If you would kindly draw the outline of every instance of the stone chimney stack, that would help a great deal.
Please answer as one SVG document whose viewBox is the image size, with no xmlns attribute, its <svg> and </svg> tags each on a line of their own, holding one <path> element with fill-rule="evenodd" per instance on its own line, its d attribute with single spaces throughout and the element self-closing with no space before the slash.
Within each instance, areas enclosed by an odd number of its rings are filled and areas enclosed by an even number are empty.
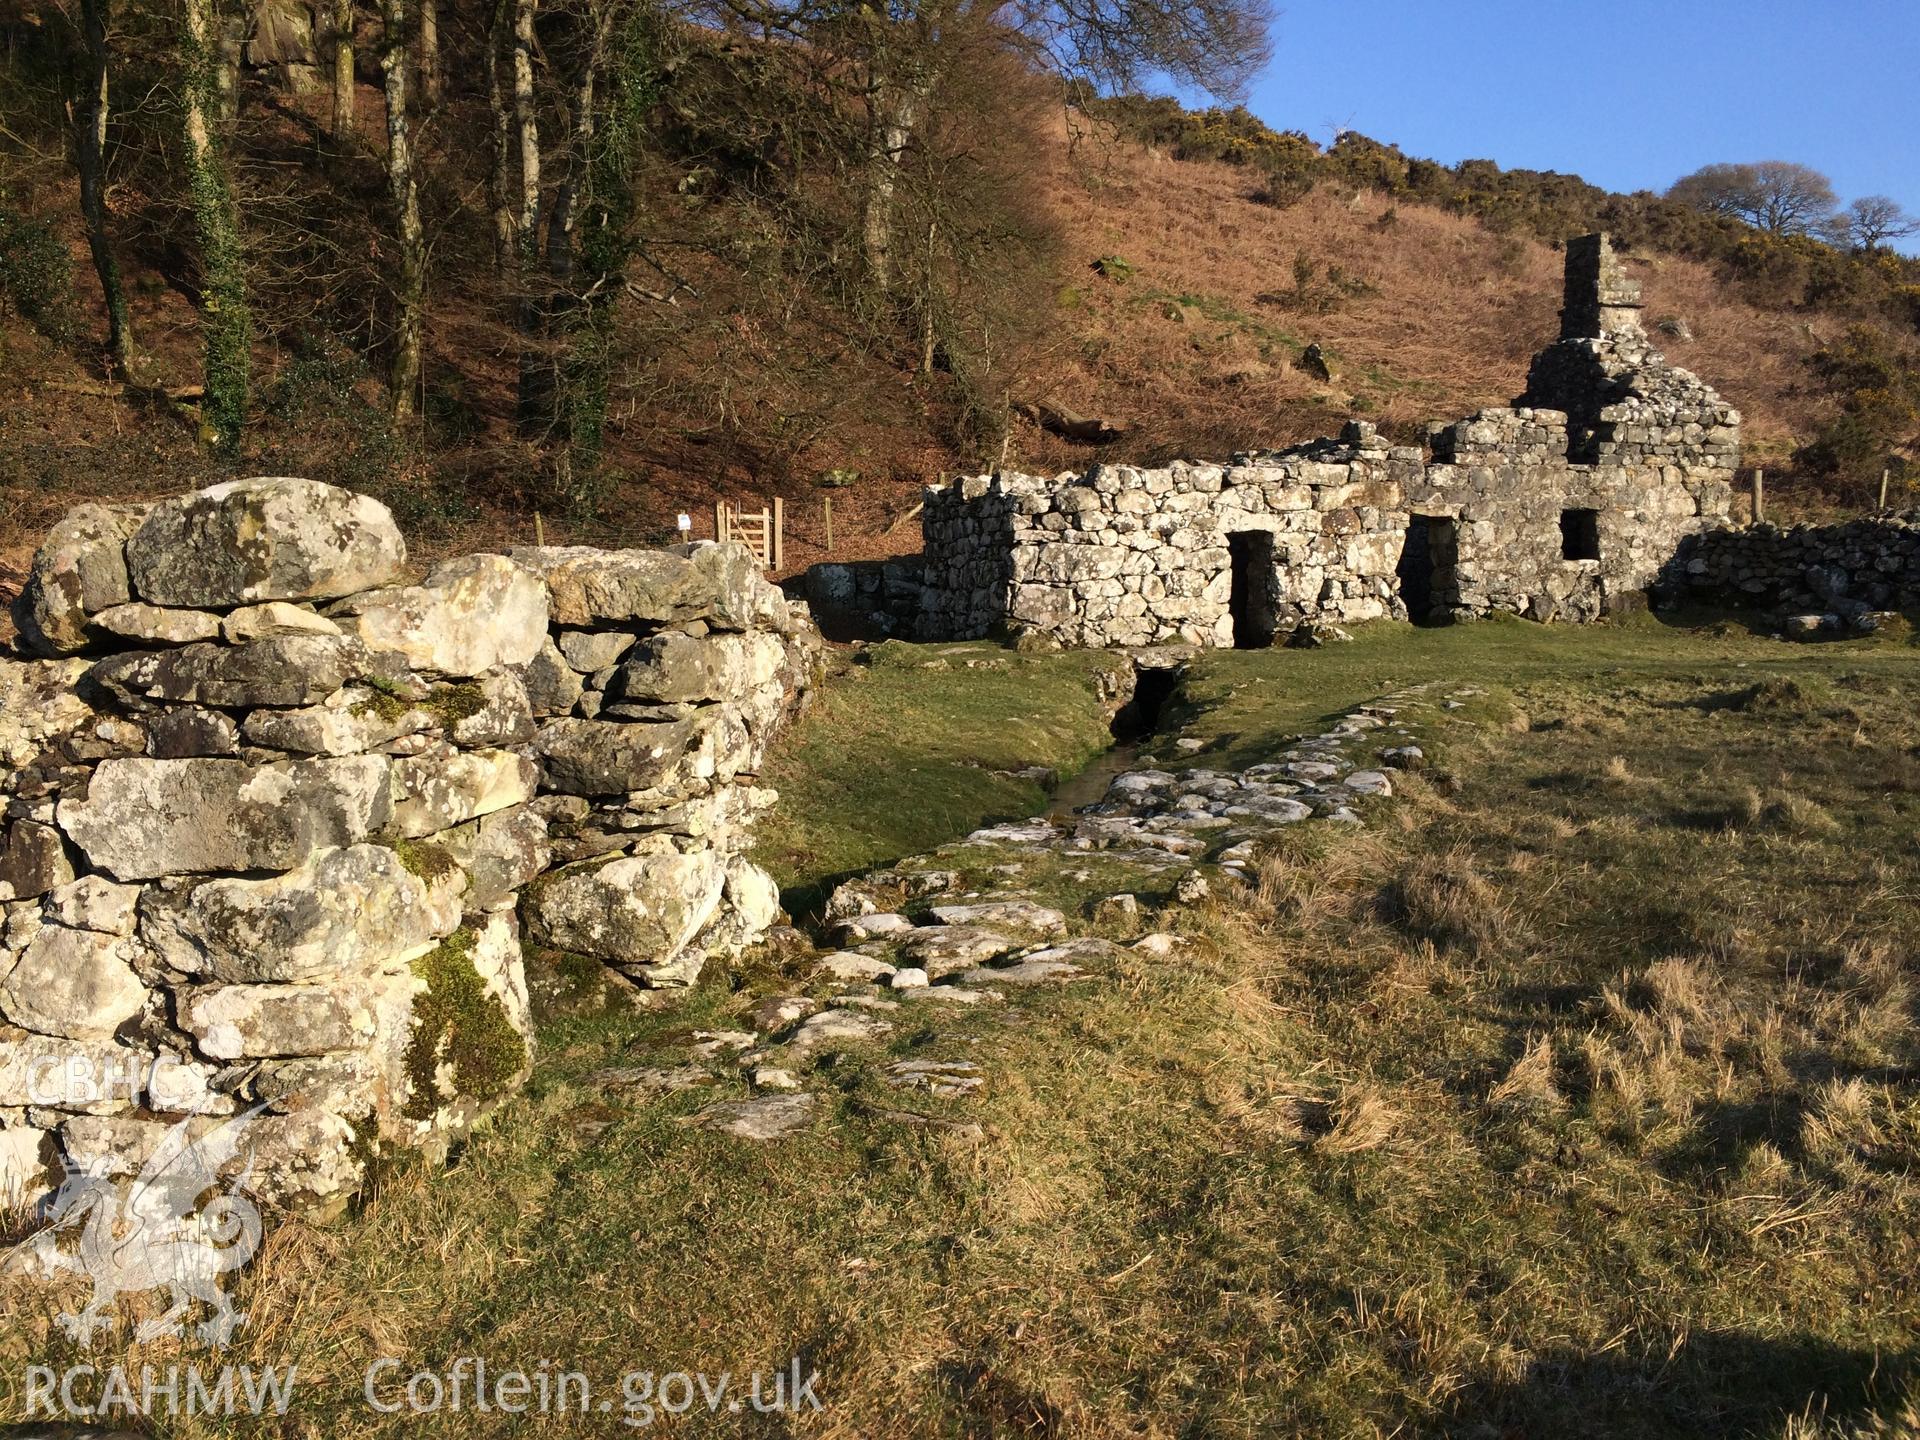
<svg viewBox="0 0 1920 1440">
<path fill-rule="evenodd" d="M 1600 338 L 1640 334 L 1641 286 L 1625 273 L 1613 251 L 1608 235 L 1601 231 L 1568 240 L 1566 247 L 1561 339 Z"/>
</svg>

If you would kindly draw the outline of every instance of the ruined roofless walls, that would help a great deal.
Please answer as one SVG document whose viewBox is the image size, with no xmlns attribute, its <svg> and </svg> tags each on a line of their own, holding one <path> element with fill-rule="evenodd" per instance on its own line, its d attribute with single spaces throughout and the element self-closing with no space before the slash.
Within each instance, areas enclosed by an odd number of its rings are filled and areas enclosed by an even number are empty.
<svg viewBox="0 0 1920 1440">
<path fill-rule="evenodd" d="M 1112 465 L 1050 479 L 1009 473 L 966 479 L 926 492 L 923 569 L 911 624 L 921 638 L 976 638 L 1004 625 L 1035 630 L 1074 646 L 1128 645 L 1174 640 L 1213 645 L 1270 643 L 1276 631 L 1304 623 L 1516 613 L 1539 619 L 1588 619 L 1640 603 L 1687 534 L 1726 522 L 1738 449 L 1738 414 L 1703 383 L 1656 354 L 1639 326 L 1639 286 L 1624 274 L 1604 235 L 1569 242 L 1562 337 L 1535 358 L 1527 391 L 1514 405 L 1431 430 L 1428 449 L 1387 446 L 1369 424 L 1350 422 L 1339 439 L 1237 457 L 1229 464 L 1178 463 L 1157 469 Z"/>
<path fill-rule="evenodd" d="M 807 683 L 811 633 L 741 547 L 700 544 L 659 551 L 539 548 L 450 559 L 408 585 L 405 546 L 389 512 L 370 498 L 307 480 L 256 478 L 145 506 L 81 506 L 53 528 L 15 608 L 25 658 L 0 659 L 0 789 L 6 804 L 0 871 L 0 1194 L 17 1203 L 68 1170 L 135 1172 L 175 1123 L 209 1128 L 260 1106 L 246 1133 L 254 1189 L 276 1204 L 334 1204 L 359 1185 L 367 1153 L 384 1145 L 442 1146 L 525 1078 L 530 1027 L 527 969 L 555 951 L 595 959 L 640 985 L 687 984 L 706 960 L 758 939 L 779 911 L 773 881 L 743 858 L 749 818 L 774 797 L 751 784 L 769 740 Z"/>
</svg>

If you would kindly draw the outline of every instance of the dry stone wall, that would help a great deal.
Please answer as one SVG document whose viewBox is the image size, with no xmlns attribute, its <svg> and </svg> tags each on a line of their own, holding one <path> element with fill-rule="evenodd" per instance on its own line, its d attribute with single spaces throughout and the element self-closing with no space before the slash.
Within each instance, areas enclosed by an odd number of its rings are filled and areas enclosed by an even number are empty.
<svg viewBox="0 0 1920 1440">
<path fill-rule="evenodd" d="M 1794 629 L 1811 633 L 1873 628 L 1884 612 L 1920 609 L 1920 511 L 1864 517 L 1842 523 L 1779 528 L 1769 524 L 1703 533 L 1686 541 L 1674 566 L 1676 583 L 1697 600 L 1754 607 L 1799 622 Z"/>
<path fill-rule="evenodd" d="M 0 909 L 0 1193 L 17 1202 L 67 1170 L 132 1173 L 180 1119 L 209 1127 L 248 1110 L 252 1185 L 277 1204 L 337 1203 L 381 1146 L 442 1146 L 510 1091 L 528 1071 L 530 1024 L 523 928 L 544 945 L 605 961 L 640 983 L 686 983 L 707 959 L 757 939 L 779 910 L 772 881 L 741 857 L 747 820 L 772 797 L 750 784 L 768 741 L 807 683 L 809 627 L 735 545 L 632 552 L 545 548 L 459 557 L 408 583 L 405 544 L 390 514 L 370 498 L 298 478 L 237 481 L 148 506 L 83 506 L 56 525 L 14 607 L 21 654 L 0 661 Z"/>
<path fill-rule="evenodd" d="M 1588 619 L 1641 602 L 1686 536 L 1727 522 L 1740 416 L 1710 388 L 1654 351 L 1638 324 L 1639 292 L 1601 235 L 1569 243 L 1563 336 L 1536 356 L 1526 392 L 1514 404 L 1431 429 L 1426 447 L 1390 447 L 1367 423 L 1350 423 L 1338 439 L 1211 464 L 1183 463 L 1157 468 L 1110 466 L 1048 478 L 1001 472 L 928 490 L 924 512 L 924 555 L 917 588 L 894 582 L 853 598 L 923 638 L 972 638 L 1002 626 L 1031 629 L 1073 645 L 1270 643 L 1277 631 L 1319 622 L 1518 613 L 1538 619 Z M 821 597 L 852 582 L 824 574 L 809 590 Z"/>
</svg>

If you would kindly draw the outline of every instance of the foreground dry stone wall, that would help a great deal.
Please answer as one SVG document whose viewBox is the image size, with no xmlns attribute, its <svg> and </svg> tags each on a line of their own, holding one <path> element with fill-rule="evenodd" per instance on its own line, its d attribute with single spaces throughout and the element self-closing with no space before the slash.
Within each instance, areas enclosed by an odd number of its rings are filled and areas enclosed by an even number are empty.
<svg viewBox="0 0 1920 1440">
<path fill-rule="evenodd" d="M 529 1003 L 522 940 L 600 961 L 642 986 L 689 982 L 705 960 L 755 940 L 779 912 L 773 882 L 742 857 L 748 819 L 772 797 L 751 783 L 769 739 L 806 687 L 811 632 L 740 547 L 704 544 L 654 552 L 543 548 L 453 558 L 409 584 L 405 544 L 389 512 L 370 498 L 300 478 L 237 480 L 153 505 L 78 508 L 47 537 L 15 608 L 20 655 L 0 661 L 0 789 L 6 803 L 0 877 L 0 1190 L 18 1201 L 68 1170 L 131 1173 L 183 1116 L 208 1127 L 257 1108 L 247 1136 L 256 1190 L 278 1204 L 338 1202 L 382 1145 L 441 1146 L 520 1082 L 528 1069 Z"/>
</svg>

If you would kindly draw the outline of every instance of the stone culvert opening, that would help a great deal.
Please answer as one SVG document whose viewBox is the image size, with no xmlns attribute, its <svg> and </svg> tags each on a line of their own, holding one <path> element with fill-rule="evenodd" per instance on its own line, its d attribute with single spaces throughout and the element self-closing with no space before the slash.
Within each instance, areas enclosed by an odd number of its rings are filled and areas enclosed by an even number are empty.
<svg viewBox="0 0 1920 1440">
<path fill-rule="evenodd" d="M 1159 726 L 1165 709 L 1176 693 L 1185 674 L 1185 665 L 1155 665 L 1136 662 L 1133 697 L 1115 714 L 1110 726 L 1111 733 L 1118 742 L 1137 741 L 1153 733 Z"/>
</svg>

